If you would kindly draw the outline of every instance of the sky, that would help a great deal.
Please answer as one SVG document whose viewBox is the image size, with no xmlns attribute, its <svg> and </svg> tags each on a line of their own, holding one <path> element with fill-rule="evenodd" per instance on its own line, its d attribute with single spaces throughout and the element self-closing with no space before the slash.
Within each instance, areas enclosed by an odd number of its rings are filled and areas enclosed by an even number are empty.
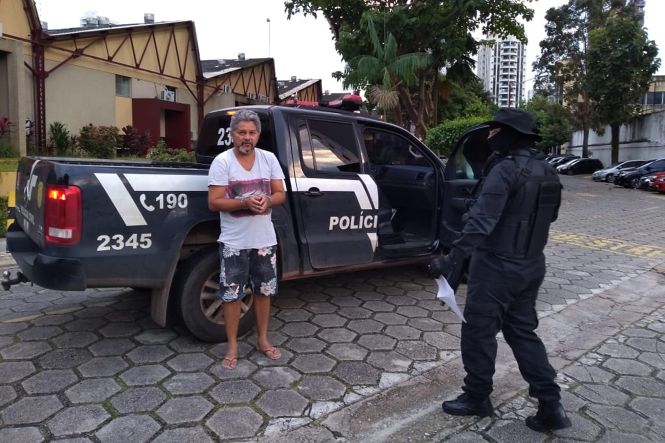
<svg viewBox="0 0 665 443">
<path fill-rule="evenodd" d="M 331 72 L 343 70 L 344 64 L 335 50 L 331 32 L 326 21 L 320 16 L 316 19 L 311 16 L 297 15 L 288 20 L 281 0 L 190 0 L 186 2 L 156 0 L 36 0 L 41 21 L 46 21 L 50 29 L 74 27 L 80 26 L 80 19 L 87 15 L 103 16 L 118 24 L 142 23 L 144 13 L 153 13 L 156 21 L 192 20 L 195 24 L 201 57 L 205 59 L 236 59 L 239 53 L 245 53 L 246 58 L 274 57 L 275 62 L 277 80 L 290 79 L 293 75 L 300 79 L 321 79 L 324 91 L 339 92 L 343 90 L 342 85 L 331 77 Z M 540 52 L 539 43 L 545 36 L 544 27 L 545 23 L 544 16 L 547 9 L 565 4 L 568 0 L 538 0 L 530 3 L 530 7 L 535 10 L 534 19 L 524 25 L 529 42 L 527 48 L 527 91 L 531 85 L 531 66 Z M 645 26 L 649 33 L 649 38 L 656 41 L 665 65 L 665 28 L 657 23 L 665 14 L 665 0 L 646 0 Z M 665 66 L 661 66 L 659 74 L 665 73 Z"/>
</svg>

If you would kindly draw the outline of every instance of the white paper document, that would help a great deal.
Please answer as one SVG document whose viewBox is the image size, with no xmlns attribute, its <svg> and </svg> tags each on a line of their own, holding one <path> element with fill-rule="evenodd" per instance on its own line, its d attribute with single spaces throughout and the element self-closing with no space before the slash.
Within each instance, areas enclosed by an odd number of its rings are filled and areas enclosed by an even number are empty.
<svg viewBox="0 0 665 443">
<path fill-rule="evenodd" d="M 462 313 L 459 307 L 456 302 L 455 295 L 453 290 L 447 281 L 444 276 L 440 276 L 434 280 L 436 280 L 438 286 L 437 299 L 447 304 L 456 315 L 464 322 L 466 322 Z"/>
</svg>

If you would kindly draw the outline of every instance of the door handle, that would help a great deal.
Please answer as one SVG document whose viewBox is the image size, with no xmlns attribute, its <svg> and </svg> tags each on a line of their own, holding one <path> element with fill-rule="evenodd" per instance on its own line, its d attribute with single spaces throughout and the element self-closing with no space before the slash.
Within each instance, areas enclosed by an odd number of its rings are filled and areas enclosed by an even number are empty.
<svg viewBox="0 0 665 443">
<path fill-rule="evenodd" d="M 304 195 L 311 197 L 318 197 L 323 195 L 323 193 L 318 189 L 320 188 L 313 187 L 303 193 L 306 194 Z"/>
</svg>

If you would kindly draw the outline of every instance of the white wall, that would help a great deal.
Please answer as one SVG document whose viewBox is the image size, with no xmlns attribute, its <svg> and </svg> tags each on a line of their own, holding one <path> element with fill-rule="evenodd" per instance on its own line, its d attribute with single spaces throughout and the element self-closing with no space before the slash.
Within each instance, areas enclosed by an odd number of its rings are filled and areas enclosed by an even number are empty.
<svg viewBox="0 0 665 443">
<path fill-rule="evenodd" d="M 235 106 L 236 102 L 236 98 L 235 94 L 231 92 L 225 93 L 219 92 L 209 99 L 209 100 L 205 105 L 204 110 L 206 114 L 209 112 L 219 109 Z"/>
<path fill-rule="evenodd" d="M 659 111 L 654 113 L 645 115 L 640 117 L 628 125 L 622 125 L 620 130 L 619 161 L 638 159 L 646 159 L 665 158 L 665 111 Z M 598 158 L 606 165 L 611 165 L 611 131 L 608 125 L 602 136 L 591 130 L 589 136 L 589 147 L 590 157 Z M 582 149 L 583 131 L 575 131 L 572 137 L 571 144 L 567 151 L 576 155 L 581 155 Z"/>
<path fill-rule="evenodd" d="M 46 81 L 46 121 L 47 127 L 56 120 L 66 124 L 71 134 L 78 134 L 81 128 L 91 123 L 95 125 L 112 126 L 116 125 L 115 106 L 115 74 L 80 67 L 73 64 L 64 64 L 50 74 Z M 45 66 L 50 69 L 57 63 L 47 60 Z"/>
</svg>

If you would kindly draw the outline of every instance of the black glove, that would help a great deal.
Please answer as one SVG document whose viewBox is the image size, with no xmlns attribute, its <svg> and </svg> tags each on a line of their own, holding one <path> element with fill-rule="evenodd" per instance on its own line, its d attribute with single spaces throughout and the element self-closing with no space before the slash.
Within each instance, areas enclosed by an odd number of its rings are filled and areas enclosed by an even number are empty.
<svg viewBox="0 0 665 443">
<path fill-rule="evenodd" d="M 437 278 L 441 275 L 448 276 L 454 268 L 454 264 L 450 256 L 450 253 L 446 255 L 441 255 L 431 260 L 428 269 L 428 274 L 433 278 Z"/>
<path fill-rule="evenodd" d="M 448 278 L 452 275 L 453 271 L 463 264 L 464 260 L 464 256 L 462 252 L 456 248 L 453 247 L 449 253 L 445 255 L 441 255 L 432 259 L 429 265 L 428 270 L 429 275 L 433 278 L 437 278 L 441 275 Z"/>
</svg>

